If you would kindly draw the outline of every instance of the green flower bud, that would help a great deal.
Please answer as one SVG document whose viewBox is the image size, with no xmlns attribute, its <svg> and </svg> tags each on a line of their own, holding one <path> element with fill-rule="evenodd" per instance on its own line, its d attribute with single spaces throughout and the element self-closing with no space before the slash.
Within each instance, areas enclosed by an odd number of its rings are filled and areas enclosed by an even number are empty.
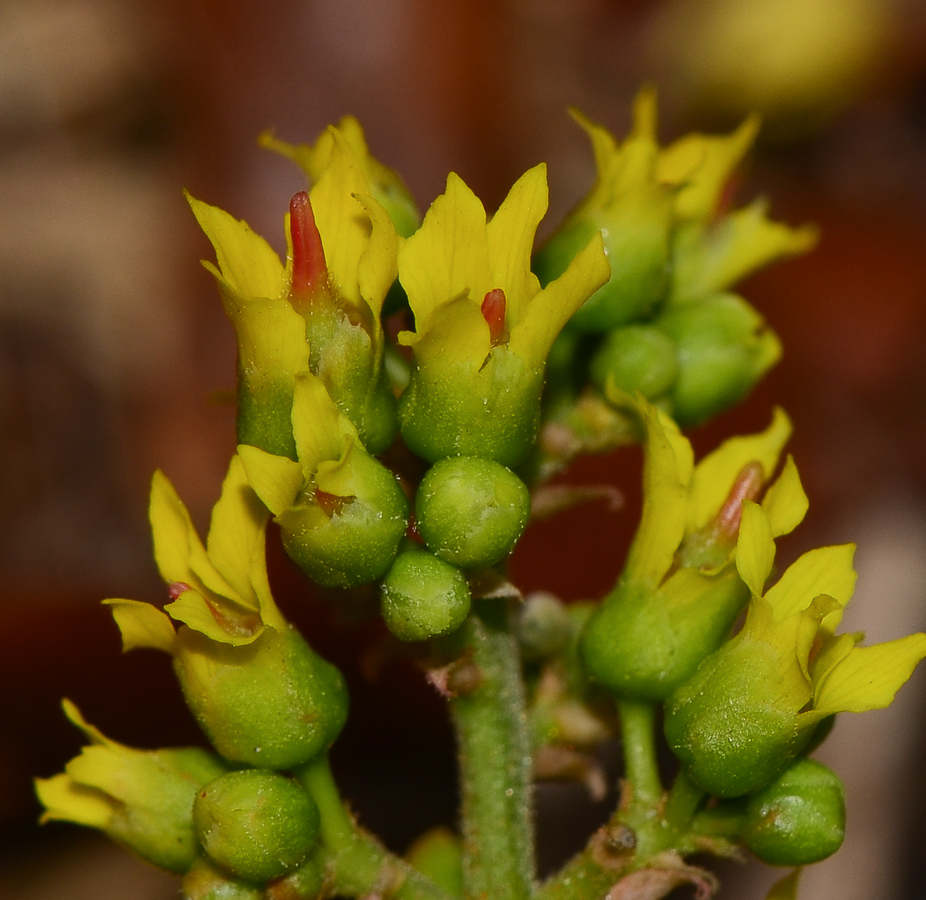
<svg viewBox="0 0 926 900">
<path fill-rule="evenodd" d="M 399 640 L 416 641 L 451 632 L 461 625 L 468 614 L 471 602 L 470 590 L 465 578 L 458 568 L 426 551 L 414 549 L 401 552 L 384 578 L 382 584 L 382 614 L 388 628 Z"/>
<path fill-rule="evenodd" d="M 512 472 L 501 464 L 485 458 L 460 456 L 444 459 L 435 464 L 422 479 L 415 498 L 415 512 L 418 531 L 430 550 L 438 557 L 464 569 L 484 568 L 498 563 L 510 553 L 524 529 L 530 512 L 530 494 L 526 485 Z"/>
<path fill-rule="evenodd" d="M 658 145 L 656 139 L 656 96 L 649 90 L 638 95 L 634 108 L 634 128 L 621 146 L 606 129 L 594 124 L 575 110 L 571 114 L 591 139 L 596 159 L 597 179 L 590 192 L 569 216 L 565 224 L 535 255 L 532 266 L 540 281 L 544 285 L 561 273 L 577 252 L 585 247 L 596 232 L 600 232 L 611 267 L 610 279 L 589 297 L 570 319 L 569 327 L 584 331 L 603 332 L 646 318 L 662 298 L 668 285 L 670 241 L 675 193 L 657 179 Z"/>
<path fill-rule="evenodd" d="M 640 701 L 661 702 L 694 672 L 703 659 L 716 650 L 726 636 L 750 594 L 734 570 L 715 576 L 707 576 L 690 569 L 680 569 L 655 593 L 639 585 L 621 582 L 591 616 L 582 634 L 580 645 L 583 660 L 593 678 L 622 698 Z"/>
<path fill-rule="evenodd" d="M 452 897 L 459 898 L 464 897 L 464 880 L 462 860 L 462 843 L 459 837 L 442 826 L 430 830 L 417 839 L 406 853 L 406 859 L 412 866 L 425 875 Z"/>
<path fill-rule="evenodd" d="M 263 883 L 295 870 L 303 863 L 318 839 L 320 824 L 319 811 L 314 801 L 298 783 L 277 773 L 257 768 L 227 773 L 198 791 L 193 806 L 193 817 L 198 837 L 206 853 L 218 866 L 238 878 L 257 883 Z"/>
<path fill-rule="evenodd" d="M 207 858 L 199 856 L 182 880 L 182 892 L 184 900 L 263 900 L 264 893 L 261 887 L 230 876 Z"/>
<path fill-rule="evenodd" d="M 286 552 L 314 582 L 326 587 L 352 587 L 372 582 L 384 574 L 392 563 L 407 527 L 408 501 L 393 473 L 360 447 L 355 447 L 350 455 L 351 480 L 344 493 L 327 492 L 316 483 L 307 486 L 277 518 Z"/>
<path fill-rule="evenodd" d="M 845 791 L 840 778 L 822 763 L 803 757 L 792 764 L 770 784 L 749 798 L 742 841 L 762 861 L 772 865 L 801 866 L 819 861 L 833 854 L 842 844 L 845 833 Z"/>
<path fill-rule="evenodd" d="M 670 394 L 675 418 L 683 427 L 699 424 L 741 400 L 768 369 L 778 361 L 781 351 L 779 340 L 765 325 L 763 318 L 741 298 L 731 294 L 720 294 L 679 305 L 662 314 L 653 324 L 676 343 L 679 373 Z"/>
<path fill-rule="evenodd" d="M 303 864 L 290 873 L 269 883 L 265 888 L 262 900 L 316 900 L 321 894 L 326 881 L 326 865 L 321 853 L 313 852 Z"/>
<path fill-rule="evenodd" d="M 608 382 L 630 394 L 638 392 L 648 399 L 656 399 L 671 391 L 679 375 L 679 365 L 676 345 L 670 337 L 653 327 L 642 325 L 632 325 L 617 329 L 608 334 L 592 358 L 589 371 L 591 381 L 602 391 Z"/>
<path fill-rule="evenodd" d="M 67 764 L 65 772 L 48 779 L 36 779 L 36 788 L 39 799 L 46 808 L 40 821 L 63 820 L 98 828 L 151 863 L 173 872 L 183 873 L 192 865 L 198 850 L 190 809 L 197 790 L 228 770 L 225 764 L 215 756 L 199 748 L 181 748 L 150 751 L 137 750 L 112 741 L 87 723 L 73 704 L 64 701 L 66 716 L 85 733 L 92 745 L 83 748 L 80 755 Z"/>
<path fill-rule="evenodd" d="M 519 610 L 517 621 L 517 636 L 523 658 L 527 661 L 538 660 L 565 651 L 574 632 L 574 626 L 569 609 L 564 603 L 551 593 L 539 591 L 528 595 Z"/>
<path fill-rule="evenodd" d="M 281 770 L 310 761 L 332 744 L 346 721 L 348 698 L 341 672 L 315 653 L 292 626 L 281 631 L 267 627 L 255 641 L 241 645 L 219 643 L 185 626 L 177 632 L 174 666 L 188 706 L 219 753 L 233 762 Z"/>
<path fill-rule="evenodd" d="M 705 791 L 719 797 L 736 797 L 759 790 L 771 781 L 803 748 L 813 731 L 797 728 L 797 713 L 809 697 L 809 691 L 791 673 L 782 681 L 781 659 L 775 647 L 760 641 L 742 639 L 739 635 L 701 663 L 694 675 L 674 692 L 665 705 L 664 729 L 669 746 L 685 767 L 692 780 Z"/>
</svg>

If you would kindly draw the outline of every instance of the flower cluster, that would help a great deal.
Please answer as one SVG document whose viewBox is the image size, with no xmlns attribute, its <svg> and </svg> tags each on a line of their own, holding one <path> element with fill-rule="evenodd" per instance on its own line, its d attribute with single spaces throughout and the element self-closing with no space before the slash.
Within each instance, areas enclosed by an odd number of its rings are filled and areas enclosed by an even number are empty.
<svg viewBox="0 0 926 900">
<path fill-rule="evenodd" d="M 770 585 L 777 539 L 798 527 L 809 505 L 793 459 L 782 457 L 792 426 L 780 409 L 759 434 L 733 438 L 697 462 L 682 428 L 705 420 L 741 399 L 779 356 L 778 340 L 732 286 L 762 264 L 808 249 L 815 232 L 769 222 L 764 201 L 729 212 L 730 183 L 757 130 L 752 118 L 728 137 L 688 136 L 664 148 L 657 143 L 655 96 L 646 90 L 636 100 L 633 129 L 623 144 L 578 113 L 573 116 L 590 136 L 598 169 L 596 184 L 536 253 L 535 234 L 547 208 L 547 173 L 542 163 L 522 175 L 493 215 L 455 173 L 422 218 L 398 176 L 371 156 L 357 121 L 347 117 L 309 145 L 292 146 L 265 134 L 263 144 L 295 161 L 308 179 L 284 214 L 285 261 L 241 220 L 190 196 L 189 205 L 215 250 L 214 276 L 237 340 L 237 441 L 204 543 L 167 476 L 155 473 L 149 502 L 155 559 L 170 599 L 163 607 L 130 599 L 107 599 L 127 649 L 148 647 L 170 654 L 183 697 L 211 747 L 139 751 L 106 738 L 66 702 L 65 712 L 90 743 L 62 774 L 36 782 L 46 815 L 98 828 L 157 865 L 181 874 L 188 900 L 393 896 L 423 900 L 485 897 L 500 879 L 499 896 L 584 900 L 610 895 L 618 878 L 647 876 L 648 892 L 706 879 L 679 856 L 742 845 L 773 865 L 805 865 L 836 851 L 844 835 L 844 797 L 839 777 L 807 756 L 837 713 L 885 707 L 926 653 L 926 634 L 865 648 L 859 635 L 836 633 L 855 581 L 851 546 L 811 549 Z M 377 601 L 383 639 L 424 643 L 430 679 L 450 701 L 461 747 L 463 840 L 438 832 L 417 843 L 403 862 L 359 828 L 338 799 L 326 757 L 348 717 L 345 681 L 284 616 L 273 597 L 265 556 L 270 521 L 288 556 L 337 603 L 345 590 Z M 576 452 L 639 441 L 643 448 L 643 510 L 623 567 L 605 598 L 569 607 L 542 591 L 522 600 L 505 567 L 532 517 L 584 498 L 543 483 Z M 585 893 L 569 873 L 534 893 L 529 777 L 573 777 L 606 794 L 590 750 L 621 727 L 629 788 L 612 821 L 577 860 Z M 671 791 L 663 791 L 655 744 L 658 722 L 681 771 Z M 792 897 L 797 877 L 780 882 L 772 897 Z"/>
</svg>

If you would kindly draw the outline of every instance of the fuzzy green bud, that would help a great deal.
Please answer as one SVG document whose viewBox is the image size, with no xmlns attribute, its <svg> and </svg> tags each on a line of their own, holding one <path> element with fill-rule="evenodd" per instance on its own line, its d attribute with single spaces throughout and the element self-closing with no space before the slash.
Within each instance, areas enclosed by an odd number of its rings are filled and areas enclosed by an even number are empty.
<svg viewBox="0 0 926 900">
<path fill-rule="evenodd" d="M 178 648 L 174 656 L 174 666 L 189 708 L 219 753 L 233 762 L 282 770 L 311 760 L 329 748 L 345 723 L 348 701 L 344 680 L 336 668 L 316 654 L 291 625 L 284 632 L 267 627 L 255 641 L 240 646 L 216 642 L 187 627 L 177 631 Z"/>
<path fill-rule="evenodd" d="M 221 776 L 197 792 L 193 807 L 193 817 L 199 839 L 207 855 L 220 867 L 234 876 L 255 883 L 263 883 L 297 869 L 305 860 L 318 838 L 320 825 L 319 811 L 314 801 L 298 783 L 280 774 L 260 769 L 246 769 Z"/>
<path fill-rule="evenodd" d="M 719 797 L 736 797 L 762 789 L 803 749 L 813 732 L 797 728 L 796 714 L 809 698 L 809 691 L 803 685 L 790 683 L 794 675 L 782 681 L 780 657 L 770 644 L 742 637 L 743 632 L 702 662 L 694 674 L 669 697 L 665 708 L 664 729 L 669 746 L 685 767 L 692 780 L 705 791 Z"/>
<path fill-rule="evenodd" d="M 672 339 L 654 327 L 643 325 L 632 325 L 612 331 L 607 335 L 591 360 L 589 372 L 592 383 L 602 390 L 610 383 L 629 394 L 638 392 L 650 400 L 662 397 L 672 389 L 679 375 L 679 363 L 676 345 Z"/>
<path fill-rule="evenodd" d="M 264 900 L 264 891 L 257 885 L 231 876 L 206 857 L 199 857 L 182 879 L 182 893 L 184 900 Z"/>
<path fill-rule="evenodd" d="M 382 582 L 382 614 L 388 629 L 402 641 L 416 641 L 451 632 L 461 625 L 468 614 L 471 602 L 470 590 L 465 578 L 458 568 L 424 550 L 411 549 L 400 553 Z"/>
<path fill-rule="evenodd" d="M 745 844 L 759 859 L 771 865 L 802 866 L 822 860 L 836 852 L 842 844 L 845 833 L 845 791 L 841 780 L 833 771 L 815 760 L 802 758 L 794 762 L 770 784 L 749 798 L 742 839 Z"/>
<path fill-rule="evenodd" d="M 718 576 L 709 576 L 690 569 L 680 569 L 654 592 L 634 583 L 621 582 L 590 617 L 581 636 L 580 651 L 591 676 L 620 697 L 636 701 L 661 702 L 692 674 L 704 658 L 715 651 L 728 634 L 733 623 L 748 598 L 748 592 L 736 572 L 728 570 Z"/>
<path fill-rule="evenodd" d="M 438 557 L 464 569 L 484 568 L 498 563 L 510 553 L 524 529 L 530 512 L 530 494 L 526 485 L 506 467 L 489 459 L 462 456 L 444 459 L 435 464 L 422 479 L 415 500 L 416 520 L 418 531 L 431 551 Z"/>
<path fill-rule="evenodd" d="M 344 488 L 346 495 L 328 492 L 313 484 L 308 485 L 295 502 L 276 517 L 281 529 L 283 546 L 288 554 L 308 576 L 322 586 L 344 588 L 370 583 L 384 574 L 392 563 L 407 527 L 408 502 L 393 473 L 358 446 L 350 455 L 350 481 Z"/>
<path fill-rule="evenodd" d="M 653 323 L 677 345 L 678 377 L 670 393 L 674 417 L 683 427 L 699 424 L 740 401 L 781 355 L 780 343 L 759 314 L 741 298 L 731 294 L 719 294 L 700 300 L 693 300 L 671 308 Z"/>
</svg>

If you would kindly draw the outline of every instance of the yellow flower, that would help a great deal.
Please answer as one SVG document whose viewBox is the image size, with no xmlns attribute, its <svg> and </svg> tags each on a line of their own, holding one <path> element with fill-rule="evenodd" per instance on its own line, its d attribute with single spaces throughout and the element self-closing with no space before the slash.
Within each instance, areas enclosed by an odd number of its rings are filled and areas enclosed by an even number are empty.
<svg viewBox="0 0 926 900">
<path fill-rule="evenodd" d="M 62 820 L 100 829 L 147 860 L 172 872 L 185 873 L 192 864 L 199 850 L 192 817 L 193 800 L 199 789 L 227 771 L 227 766 L 210 753 L 199 748 L 176 748 L 148 751 L 134 749 L 106 738 L 100 731 L 87 723 L 73 704 L 66 700 L 62 704 L 67 718 L 83 732 L 90 745 L 66 765 L 64 772 L 47 779 L 36 779 L 36 792 L 45 809 L 40 822 Z"/>
<path fill-rule="evenodd" d="M 268 512 L 248 484 L 239 456 L 232 459 L 220 499 L 214 508 L 206 546 L 201 542 L 186 508 L 165 476 L 157 472 L 152 487 L 150 514 L 157 565 L 173 600 L 162 610 L 150 604 L 126 599 L 106 600 L 122 633 L 124 650 L 147 646 L 170 653 L 187 703 L 217 750 L 230 761 L 281 769 L 307 761 L 327 749 L 344 724 L 347 700 L 343 680 L 335 668 L 315 654 L 297 631 L 284 620 L 272 597 L 267 578 L 264 544 Z"/>
<path fill-rule="evenodd" d="M 239 408 L 238 424 L 239 440 L 293 458 L 291 411 L 294 380 L 298 373 L 310 369 L 321 377 L 337 403 L 359 428 L 365 444 L 377 453 L 391 442 L 395 430 L 394 400 L 382 372 L 384 341 L 380 320 L 383 301 L 395 279 L 398 237 L 385 209 L 370 195 L 371 185 L 349 141 L 335 129 L 331 129 L 326 164 L 310 194 L 295 195 L 286 222 L 289 256 L 286 267 L 263 239 L 223 211 L 188 196 L 194 214 L 216 249 L 218 266 L 203 262 L 216 278 L 228 314 L 234 324 L 238 340 Z"/>
<path fill-rule="evenodd" d="M 401 332 L 399 342 L 413 349 L 414 365 L 410 383 L 401 400 L 399 415 L 404 438 L 413 451 L 431 461 L 457 454 L 491 457 L 508 466 L 521 462 L 533 443 L 539 422 L 540 396 L 547 353 L 560 329 L 591 292 L 605 281 L 610 270 L 598 235 L 575 258 L 563 274 L 542 290 L 529 265 L 535 230 L 547 207 L 546 169 L 540 165 L 523 174 L 497 212 L 488 222 L 482 204 L 456 174 L 448 176 L 446 192 L 434 201 L 419 231 L 406 241 L 399 254 L 399 274 L 415 317 L 415 332 Z"/>
<path fill-rule="evenodd" d="M 862 635 L 834 633 L 854 589 L 853 545 L 823 547 L 807 552 L 791 565 L 772 588 L 764 589 L 775 559 L 774 529 L 766 510 L 746 499 L 743 509 L 736 555 L 737 568 L 752 595 L 745 624 L 736 637 L 703 662 L 694 675 L 675 692 L 666 705 L 665 730 L 670 745 L 698 786 L 718 796 L 731 797 L 753 792 L 771 781 L 808 744 L 820 722 L 839 712 L 859 712 L 887 706 L 926 653 L 926 634 L 916 634 L 870 647 L 858 647 Z"/>
<path fill-rule="evenodd" d="M 661 701 L 694 672 L 699 663 L 723 642 L 749 596 L 734 565 L 742 501 L 764 494 L 762 502 L 773 522 L 775 534 L 785 534 L 798 525 L 808 506 L 793 462 L 788 458 L 779 477 L 767 487 L 792 428 L 780 409 L 765 433 L 730 439 L 695 465 L 691 445 L 668 416 L 640 397 L 613 394 L 612 399 L 638 420 L 644 436 L 644 500 L 641 520 L 616 586 L 588 620 L 581 641 L 583 657 L 594 678 L 621 696 L 636 700 Z"/>
</svg>

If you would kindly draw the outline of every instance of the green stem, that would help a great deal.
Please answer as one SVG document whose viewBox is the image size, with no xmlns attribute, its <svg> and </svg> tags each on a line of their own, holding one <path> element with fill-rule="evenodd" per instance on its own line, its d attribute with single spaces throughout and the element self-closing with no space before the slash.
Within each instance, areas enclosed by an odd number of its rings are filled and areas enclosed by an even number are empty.
<svg viewBox="0 0 926 900">
<path fill-rule="evenodd" d="M 481 600 L 465 626 L 469 660 L 460 664 L 474 666 L 476 687 L 451 699 L 451 710 L 458 741 L 462 800 L 461 810 L 464 844 L 464 878 L 466 897 L 499 900 L 526 900 L 531 894 L 534 882 L 533 827 L 531 795 L 531 755 L 520 660 L 516 643 L 508 627 L 508 610 L 503 600 Z"/>
<path fill-rule="evenodd" d="M 656 705 L 618 699 L 617 704 L 620 720 L 626 778 L 632 790 L 631 809 L 653 808 L 661 799 L 664 791 L 659 771 L 655 737 Z"/>
<path fill-rule="evenodd" d="M 694 784 L 687 775 L 683 768 L 678 774 L 668 795 L 664 810 L 664 821 L 669 828 L 677 834 L 683 834 L 688 831 L 697 810 L 706 796 L 705 792 Z"/>
<path fill-rule="evenodd" d="M 317 803 L 320 813 L 322 842 L 329 854 L 328 865 L 331 890 L 334 895 L 352 897 L 375 895 L 403 900 L 450 900 L 449 896 L 429 879 L 398 857 L 390 853 L 372 836 L 357 826 L 345 808 L 333 779 L 327 755 L 323 756 L 295 771 L 296 776 Z"/>
</svg>

